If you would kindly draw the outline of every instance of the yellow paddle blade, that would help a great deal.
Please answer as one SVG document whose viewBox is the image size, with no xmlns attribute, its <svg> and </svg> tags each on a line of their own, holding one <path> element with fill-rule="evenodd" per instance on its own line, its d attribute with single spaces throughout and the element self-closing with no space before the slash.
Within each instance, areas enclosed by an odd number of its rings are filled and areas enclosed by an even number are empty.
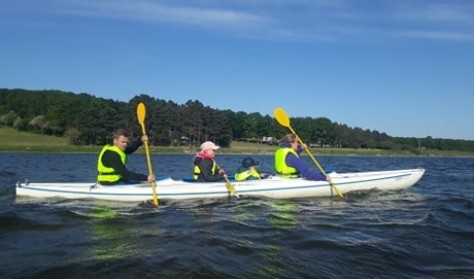
<svg viewBox="0 0 474 279">
<path fill-rule="evenodd" d="M 152 202 L 155 206 L 159 206 L 159 203 L 156 190 L 156 184 L 154 180 L 151 184 L 152 186 Z"/>
<path fill-rule="evenodd" d="M 228 176 L 224 176 L 225 184 L 226 187 L 230 193 L 232 195 L 238 198 L 239 198 L 239 195 L 234 187 L 230 181 L 227 177 Z M 221 167 L 217 165 L 218 169 L 219 168 Z"/>
<path fill-rule="evenodd" d="M 285 127 L 289 127 L 290 125 L 290 120 L 288 116 L 288 115 L 283 108 L 279 107 L 276 107 L 274 111 L 274 116 L 280 125 L 284 126 Z"/>
<path fill-rule="evenodd" d="M 145 105 L 141 102 L 140 102 L 137 107 L 137 116 L 139 124 L 143 127 L 144 127 L 144 122 L 146 114 L 146 110 Z"/>
<path fill-rule="evenodd" d="M 239 198 L 239 194 L 237 192 L 234 187 L 228 179 L 226 177 L 225 182 L 226 180 L 226 186 L 228 190 L 231 194 L 232 195 L 238 198 Z"/>
</svg>

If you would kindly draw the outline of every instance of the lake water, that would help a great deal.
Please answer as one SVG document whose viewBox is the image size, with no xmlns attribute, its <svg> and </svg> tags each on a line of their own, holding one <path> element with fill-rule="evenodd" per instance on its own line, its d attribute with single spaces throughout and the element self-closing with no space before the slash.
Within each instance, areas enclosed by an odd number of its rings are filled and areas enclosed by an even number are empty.
<svg viewBox="0 0 474 279">
<path fill-rule="evenodd" d="M 409 190 L 390 192 L 371 191 L 349 194 L 345 200 L 323 198 L 288 200 L 251 199 L 201 200 L 167 202 L 156 208 L 141 204 L 125 204 L 109 202 L 55 200 L 15 197 L 14 183 L 27 179 L 32 182 L 87 182 L 95 180 L 96 154 L 54 154 L 0 153 L 0 278 L 474 278 L 474 158 L 380 157 L 318 157 L 319 163 L 326 168 L 342 172 L 385 170 L 421 167 L 427 169 L 424 177 Z M 191 175 L 193 155 L 156 155 L 151 157 L 155 173 L 180 178 Z M 244 155 L 218 155 L 217 161 L 230 173 L 238 167 Z M 135 154 L 130 157 L 129 167 L 147 173 L 145 155 Z M 272 172 L 273 156 L 252 156 L 262 162 L 261 170 Z M 313 164 L 306 157 L 308 166 Z"/>
</svg>

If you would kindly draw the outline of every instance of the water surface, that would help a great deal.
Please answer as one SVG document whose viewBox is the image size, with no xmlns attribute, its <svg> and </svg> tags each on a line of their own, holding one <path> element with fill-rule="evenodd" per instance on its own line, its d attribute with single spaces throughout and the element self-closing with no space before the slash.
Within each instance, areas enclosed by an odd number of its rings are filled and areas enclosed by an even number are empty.
<svg viewBox="0 0 474 279">
<path fill-rule="evenodd" d="M 226 200 L 195 200 L 163 203 L 158 209 L 145 204 L 131 204 L 86 200 L 74 201 L 57 199 L 43 200 L 32 198 L 15 197 L 14 186 L 17 181 L 46 182 L 87 182 L 95 180 L 96 154 L 56 154 L 0 153 L 0 277 L 5 278 L 139 278 L 474 278 L 474 158 L 372 157 L 318 157 L 319 163 L 326 168 L 342 172 L 385 170 L 424 167 L 426 171 L 424 177 L 409 190 L 385 192 L 374 190 L 349 194 L 345 200 L 323 198 L 287 200 L 278 200 L 245 198 Z M 151 157 L 156 175 L 166 174 L 178 179 L 192 174 L 192 155 L 156 155 Z M 243 155 L 218 155 L 218 162 L 229 172 L 237 170 Z M 129 165 L 136 170 L 147 173 L 144 155 L 131 155 Z M 262 162 L 261 171 L 272 172 L 273 156 L 262 155 L 253 157 Z"/>
</svg>

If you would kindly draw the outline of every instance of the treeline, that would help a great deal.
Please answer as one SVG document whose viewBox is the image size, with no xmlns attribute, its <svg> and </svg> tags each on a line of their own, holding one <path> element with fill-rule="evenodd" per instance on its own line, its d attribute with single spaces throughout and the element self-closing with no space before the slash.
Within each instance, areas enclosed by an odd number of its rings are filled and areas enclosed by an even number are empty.
<svg viewBox="0 0 474 279">
<path fill-rule="evenodd" d="M 136 115 L 136 108 L 139 102 L 145 103 L 147 112 L 146 123 L 151 145 L 169 146 L 190 145 L 198 146 L 202 141 L 211 140 L 222 146 L 230 146 L 231 142 L 237 140 L 253 141 L 272 144 L 289 131 L 281 126 L 270 116 L 257 113 L 236 112 L 216 109 L 206 106 L 197 100 L 190 100 L 182 105 L 143 94 L 133 97 L 128 103 L 95 97 L 85 93 L 78 94 L 54 90 L 0 89 L 0 125 L 9 126 L 21 131 L 26 131 L 55 136 L 66 137 L 69 143 L 75 145 L 102 145 L 111 141 L 111 132 L 117 128 L 124 128 L 130 131 L 133 136 L 140 136 L 141 130 Z M 336 123 L 325 117 L 314 118 L 306 117 L 291 118 L 291 124 L 303 141 L 317 147 L 368 148 L 395 150 L 411 150 L 428 149 L 474 151 L 474 141 L 426 138 L 405 138 L 393 137 L 381 132 L 349 127 L 343 124 Z"/>
</svg>

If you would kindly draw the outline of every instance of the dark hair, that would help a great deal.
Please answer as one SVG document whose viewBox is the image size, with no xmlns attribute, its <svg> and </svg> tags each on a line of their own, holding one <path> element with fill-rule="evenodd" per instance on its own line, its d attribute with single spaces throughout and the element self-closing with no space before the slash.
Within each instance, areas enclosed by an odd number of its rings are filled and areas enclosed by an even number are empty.
<svg viewBox="0 0 474 279">
<path fill-rule="evenodd" d="M 115 139 L 121 136 L 127 137 L 128 138 L 130 136 L 128 131 L 124 129 L 120 128 L 118 129 L 116 129 L 113 133 L 113 138 Z"/>
</svg>

